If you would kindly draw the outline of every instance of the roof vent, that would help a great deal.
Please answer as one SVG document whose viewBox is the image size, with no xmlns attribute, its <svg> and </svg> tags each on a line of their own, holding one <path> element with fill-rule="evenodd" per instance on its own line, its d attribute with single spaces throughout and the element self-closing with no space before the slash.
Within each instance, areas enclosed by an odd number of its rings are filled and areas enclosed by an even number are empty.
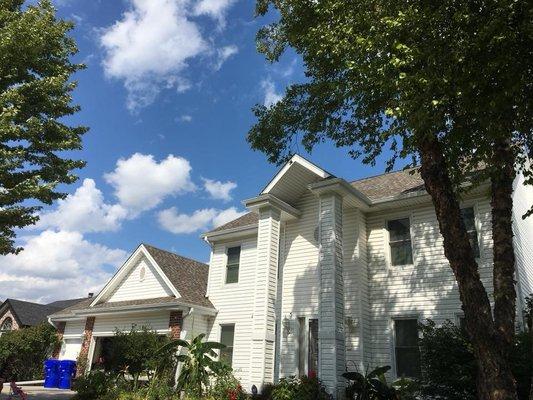
<svg viewBox="0 0 533 400">
<path fill-rule="evenodd" d="M 89 292 L 88 294 L 88 298 L 92 298 L 94 295 L 94 293 L 93 292 Z"/>
</svg>

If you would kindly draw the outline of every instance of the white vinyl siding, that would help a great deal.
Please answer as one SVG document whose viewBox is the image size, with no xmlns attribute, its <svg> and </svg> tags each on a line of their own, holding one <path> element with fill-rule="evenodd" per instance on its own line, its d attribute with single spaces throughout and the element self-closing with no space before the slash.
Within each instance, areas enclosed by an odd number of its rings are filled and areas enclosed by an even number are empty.
<svg viewBox="0 0 533 400">
<path fill-rule="evenodd" d="M 367 225 L 370 293 L 372 366 L 393 365 L 392 322 L 394 318 L 409 315 L 419 315 L 421 321 L 430 317 L 439 323 L 447 319 L 454 321 L 457 313 L 461 311 L 461 304 L 455 279 L 444 254 L 443 242 L 433 207 L 429 205 L 410 210 L 413 253 L 413 265 L 391 267 L 387 261 L 387 242 L 386 220 L 404 216 L 405 210 L 399 210 L 394 213 L 367 214 Z M 491 218 L 489 199 L 475 201 L 476 218 L 478 222 L 480 243 L 480 275 L 492 302 L 492 259 Z"/>
<path fill-rule="evenodd" d="M 117 287 L 108 298 L 107 302 L 114 302 L 130 300 L 155 298 L 162 297 L 173 296 L 172 292 L 152 265 L 143 257 L 129 272 L 122 280 Z M 141 280 L 142 271 L 144 271 L 144 278 Z"/>
<path fill-rule="evenodd" d="M 93 336 L 109 336 L 113 335 L 116 329 L 127 331 L 131 330 L 132 326 L 136 326 L 138 328 L 145 326 L 160 333 L 169 333 L 169 311 L 158 311 L 158 312 L 131 314 L 121 314 L 101 316 L 96 317 L 93 330 Z"/>
<path fill-rule="evenodd" d="M 250 390 L 250 357 L 252 330 L 253 298 L 255 278 L 255 268 L 257 256 L 256 252 L 257 238 L 249 238 L 236 242 L 216 243 L 212 249 L 209 277 L 209 299 L 218 311 L 209 334 L 209 341 L 220 341 L 220 325 L 229 324 L 235 324 L 235 343 L 233 355 L 233 367 L 236 375 L 245 389 Z M 239 282 L 231 285 L 225 284 L 226 274 L 226 248 L 241 246 L 239 273 Z"/>
</svg>

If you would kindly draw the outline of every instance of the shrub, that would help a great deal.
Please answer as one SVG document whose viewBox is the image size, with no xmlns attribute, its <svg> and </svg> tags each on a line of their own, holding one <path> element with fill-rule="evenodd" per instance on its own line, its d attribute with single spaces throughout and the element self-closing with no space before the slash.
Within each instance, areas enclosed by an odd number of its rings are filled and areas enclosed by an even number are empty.
<svg viewBox="0 0 533 400">
<path fill-rule="evenodd" d="M 42 379 L 43 375 L 43 361 L 50 356 L 54 347 L 59 344 L 55 328 L 48 324 L 41 324 L 37 326 L 6 332 L 0 336 L 0 376 L 6 380 L 14 379 L 17 380 L 27 380 Z"/>
<path fill-rule="evenodd" d="M 238 379 L 233 374 L 231 367 L 224 365 L 219 371 L 209 391 L 209 395 L 215 400 L 245 400 L 247 397 Z"/>
<path fill-rule="evenodd" d="M 395 388 L 388 385 L 385 378 L 385 373 L 390 370 L 391 366 L 384 366 L 382 367 L 378 367 L 369 372 L 365 373 L 364 375 L 358 372 L 347 372 L 342 375 L 345 378 L 350 382 L 346 390 L 346 395 L 348 399 L 375 400 L 394 400 L 398 398 L 398 394 Z"/>
<path fill-rule="evenodd" d="M 90 373 L 76 378 L 73 384 L 73 390 L 78 393 L 74 396 L 75 400 L 92 400 L 101 399 L 111 391 L 114 385 L 113 379 L 111 375 L 102 371 L 91 371 Z"/>
<path fill-rule="evenodd" d="M 300 378 L 292 377 L 280 379 L 279 383 L 273 386 L 271 393 L 271 400 L 328 400 L 332 399 L 332 396 L 328 394 L 323 386 L 317 378 L 304 376 Z"/>
</svg>

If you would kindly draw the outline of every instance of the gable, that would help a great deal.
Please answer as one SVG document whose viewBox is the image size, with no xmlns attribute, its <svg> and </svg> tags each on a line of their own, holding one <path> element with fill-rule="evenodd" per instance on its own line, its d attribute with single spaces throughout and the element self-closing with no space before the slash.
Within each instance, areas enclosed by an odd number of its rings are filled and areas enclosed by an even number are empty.
<svg viewBox="0 0 533 400">
<path fill-rule="evenodd" d="M 161 275 L 146 257 L 143 256 L 134 264 L 120 281 L 116 284 L 115 289 L 111 291 L 107 298 L 106 302 L 114 302 L 130 300 L 144 299 L 175 296 L 171 289 L 164 281 Z"/>
</svg>

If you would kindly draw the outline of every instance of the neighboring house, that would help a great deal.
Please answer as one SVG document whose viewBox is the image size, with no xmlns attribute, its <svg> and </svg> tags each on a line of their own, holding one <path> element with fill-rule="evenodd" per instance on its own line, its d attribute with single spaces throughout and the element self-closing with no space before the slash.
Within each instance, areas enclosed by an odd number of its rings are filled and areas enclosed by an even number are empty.
<svg viewBox="0 0 533 400">
<path fill-rule="evenodd" d="M 148 325 L 160 333 L 189 338 L 194 334 L 206 332 L 209 340 L 220 341 L 227 345 L 220 356 L 229 362 L 246 390 L 292 375 L 316 373 L 332 394 L 342 393 L 345 382 L 341 376 L 344 371 L 386 365 L 392 366 L 391 378 L 418 375 L 420 370 L 417 340 L 417 323 L 429 318 L 441 323 L 447 318 L 459 324 L 462 314 L 457 285 L 444 253 L 435 212 L 419 174 L 401 171 L 349 182 L 336 177 L 301 157 L 295 155 L 267 185 L 258 196 L 244 202 L 250 213 L 202 235 L 211 247 L 209 266 L 142 244 L 95 298 L 50 317 L 63 334 L 62 358 L 76 358 L 80 352 L 89 358 L 89 366 L 99 352 L 99 338 L 111 337 L 116 327 L 127 329 L 134 325 Z M 489 186 L 484 185 L 470 191 L 462 203 L 464 220 L 479 263 L 481 277 L 492 300 L 492 249 Z M 533 291 L 533 219 L 521 220 L 521 216 L 533 202 L 533 191 L 524 187 L 518 178 L 515 191 L 515 232 L 519 310 L 525 296 Z"/>
<path fill-rule="evenodd" d="M 447 319 L 459 323 L 463 315 L 456 282 L 445 256 L 437 220 L 432 203 L 419 174 L 408 171 L 400 171 L 349 182 L 335 176 L 299 156 L 294 156 L 275 176 L 258 196 L 243 202 L 251 213 L 203 235 L 212 247 L 207 295 L 218 311 L 208 338 L 232 344 L 232 364 L 245 388 L 277 380 L 281 377 L 315 372 L 332 393 L 342 393 L 345 382 L 340 375 L 347 370 L 364 371 L 375 366 L 391 365 L 390 378 L 419 375 L 420 369 L 417 341 L 417 323 L 429 318 L 439 323 Z M 485 184 L 465 194 L 462 204 L 464 220 L 479 263 L 480 275 L 492 301 L 493 297 L 490 186 Z M 522 221 L 521 216 L 533 203 L 533 188 L 524 187 L 520 177 L 515 186 L 515 247 L 517 259 L 518 310 L 522 310 L 522 301 L 533 289 L 533 217 Z M 523 324 L 521 311 L 517 323 Z"/>
<path fill-rule="evenodd" d="M 46 321 L 48 315 L 70 306 L 82 300 L 83 299 L 74 299 L 57 301 L 47 304 L 42 304 L 13 299 L 6 299 L 0 307 L 0 334 L 7 331 L 14 330 L 37 325 Z"/>
<path fill-rule="evenodd" d="M 133 327 L 141 328 L 145 326 L 163 335 L 169 335 L 174 338 L 182 338 L 189 339 L 193 336 L 207 331 L 216 312 L 212 304 L 206 297 L 206 289 L 208 277 L 208 265 L 144 244 L 141 244 L 115 274 L 98 295 L 51 315 L 50 320 L 58 329 L 63 343 L 57 356 L 61 359 L 76 359 L 80 357 L 87 361 L 88 369 L 105 354 L 105 347 L 108 339 L 113 337 L 117 329 L 129 331 Z M 79 372 L 82 372 L 84 363 L 80 363 Z"/>
</svg>

